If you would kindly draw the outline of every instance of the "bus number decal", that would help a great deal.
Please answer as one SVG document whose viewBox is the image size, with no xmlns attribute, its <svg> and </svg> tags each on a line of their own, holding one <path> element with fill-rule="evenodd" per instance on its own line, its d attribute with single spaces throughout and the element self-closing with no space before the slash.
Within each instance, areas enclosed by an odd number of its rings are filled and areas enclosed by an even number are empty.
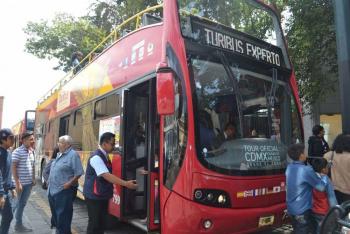
<svg viewBox="0 0 350 234">
<path fill-rule="evenodd" d="M 113 194 L 112 202 L 117 205 L 120 205 L 120 196 L 117 194 Z"/>
</svg>

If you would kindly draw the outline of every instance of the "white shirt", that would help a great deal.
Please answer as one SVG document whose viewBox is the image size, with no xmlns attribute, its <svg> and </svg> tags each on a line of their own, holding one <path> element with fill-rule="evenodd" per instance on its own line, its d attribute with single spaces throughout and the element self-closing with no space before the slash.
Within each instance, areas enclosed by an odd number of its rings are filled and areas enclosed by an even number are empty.
<svg viewBox="0 0 350 234">
<path fill-rule="evenodd" d="M 105 164 L 99 155 L 94 155 L 90 160 L 90 164 L 93 168 L 98 176 L 100 176 L 105 173 L 109 173 L 109 171 Z M 107 159 L 108 156 L 107 153 L 100 147 L 99 148 Z"/>
</svg>

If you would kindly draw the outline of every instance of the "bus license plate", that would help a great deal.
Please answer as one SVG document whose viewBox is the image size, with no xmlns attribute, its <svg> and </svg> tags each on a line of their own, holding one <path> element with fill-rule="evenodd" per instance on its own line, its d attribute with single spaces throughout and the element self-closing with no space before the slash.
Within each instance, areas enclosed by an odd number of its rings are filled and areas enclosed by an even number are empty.
<svg viewBox="0 0 350 234">
<path fill-rule="evenodd" d="M 261 217 L 259 219 L 259 227 L 261 227 L 271 225 L 274 223 L 274 216 L 272 215 L 273 216 L 269 216 Z"/>
</svg>

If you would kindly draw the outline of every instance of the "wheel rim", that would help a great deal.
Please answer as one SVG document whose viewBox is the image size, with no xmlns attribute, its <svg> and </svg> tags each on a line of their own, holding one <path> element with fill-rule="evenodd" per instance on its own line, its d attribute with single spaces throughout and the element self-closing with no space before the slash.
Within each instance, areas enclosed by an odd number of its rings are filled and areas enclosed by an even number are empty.
<svg viewBox="0 0 350 234">
<path fill-rule="evenodd" d="M 41 171 L 41 183 L 44 184 L 45 184 L 45 180 L 43 175 L 43 171 L 44 167 L 42 164 Z"/>
<path fill-rule="evenodd" d="M 41 173 L 41 183 L 44 184 L 45 183 L 45 179 L 44 178 L 43 173 Z"/>
</svg>

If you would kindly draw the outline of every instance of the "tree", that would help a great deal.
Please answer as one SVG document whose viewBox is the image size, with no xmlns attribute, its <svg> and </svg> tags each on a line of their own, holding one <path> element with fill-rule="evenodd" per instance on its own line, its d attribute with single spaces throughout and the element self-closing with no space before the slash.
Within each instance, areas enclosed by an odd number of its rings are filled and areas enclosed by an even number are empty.
<svg viewBox="0 0 350 234">
<path fill-rule="evenodd" d="M 87 19 L 95 25 L 100 28 L 102 28 L 107 31 L 111 31 L 115 27 L 123 22 L 127 19 L 148 7 L 154 6 L 160 3 L 160 0 L 102 0 L 98 0 L 91 5 L 88 14 Z"/>
<path fill-rule="evenodd" d="M 296 75 L 303 104 L 307 106 L 315 103 L 325 98 L 333 92 L 337 83 L 337 65 L 336 44 L 334 20 L 334 13 L 332 5 L 332 1 L 326 0 L 300 0 L 296 1 L 289 1 L 289 10 L 291 14 L 288 24 L 287 35 L 291 58 L 294 65 Z"/>
<path fill-rule="evenodd" d="M 106 31 L 94 25 L 84 18 L 82 17 L 77 19 L 66 14 L 59 14 L 50 22 L 43 20 L 37 23 L 33 22 L 29 22 L 24 30 L 28 37 L 26 41 L 25 48 L 27 52 L 31 53 L 40 58 L 46 59 L 50 59 L 54 58 L 58 59 L 58 65 L 53 69 L 61 69 L 67 72 L 71 67 L 71 57 L 74 51 L 81 51 L 85 56 L 106 36 Z"/>
<path fill-rule="evenodd" d="M 24 31 L 28 36 L 25 46 L 26 51 L 40 58 L 47 59 L 57 58 L 59 64 L 53 69 L 60 69 L 67 71 L 71 69 L 71 57 L 73 52 L 80 51 L 85 55 L 92 51 L 112 30 L 116 26 L 128 18 L 147 7 L 158 4 L 159 0 L 98 0 L 90 6 L 90 9 L 86 16 L 75 18 L 66 14 L 58 14 L 51 22 L 44 20 L 37 22 L 29 22 L 25 27 Z"/>
</svg>

